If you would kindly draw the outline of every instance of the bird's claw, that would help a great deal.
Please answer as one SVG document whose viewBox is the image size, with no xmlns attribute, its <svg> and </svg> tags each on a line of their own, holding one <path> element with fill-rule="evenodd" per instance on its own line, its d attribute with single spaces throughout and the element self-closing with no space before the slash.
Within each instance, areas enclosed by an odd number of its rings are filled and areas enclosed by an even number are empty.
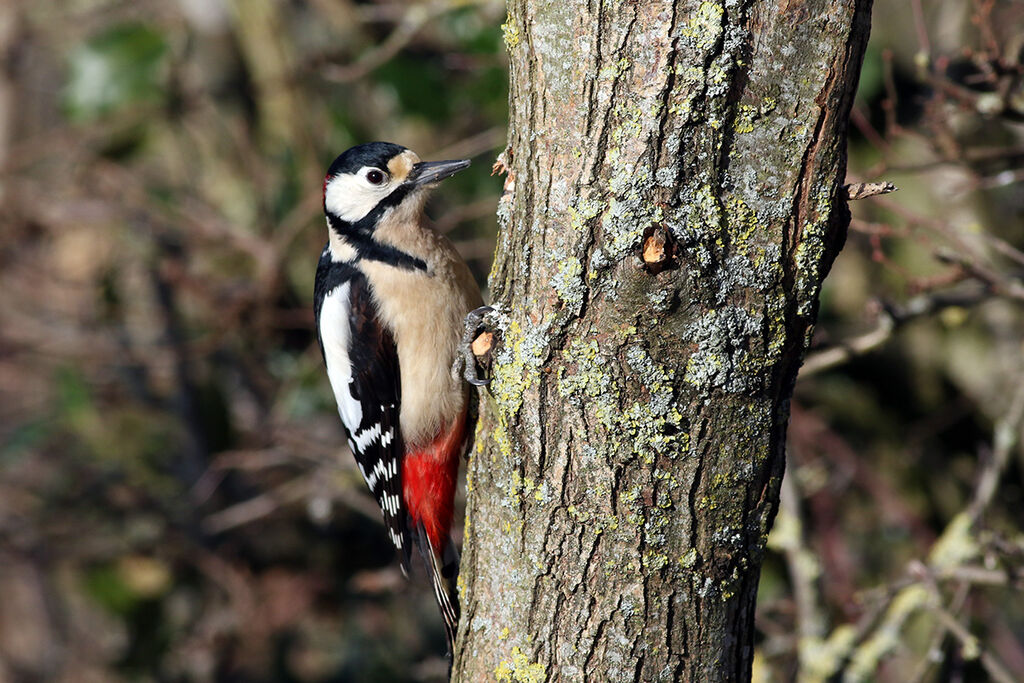
<svg viewBox="0 0 1024 683">
<path fill-rule="evenodd" d="M 485 331 L 480 333 L 481 323 L 487 313 L 493 312 L 493 308 L 489 306 L 481 306 L 468 313 L 464 320 L 464 328 L 458 351 L 452 369 L 452 375 L 455 379 L 460 376 L 473 386 L 487 386 L 490 382 L 490 378 L 480 378 L 477 366 L 477 355 L 474 351 L 474 343 L 485 334 L 492 334 Z"/>
</svg>

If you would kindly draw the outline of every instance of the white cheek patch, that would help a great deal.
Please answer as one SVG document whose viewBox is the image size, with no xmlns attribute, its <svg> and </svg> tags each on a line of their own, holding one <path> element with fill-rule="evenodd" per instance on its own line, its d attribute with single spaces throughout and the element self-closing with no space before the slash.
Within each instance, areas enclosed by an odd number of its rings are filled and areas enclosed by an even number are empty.
<svg viewBox="0 0 1024 683">
<path fill-rule="evenodd" d="M 378 203 L 395 189 L 397 183 L 393 181 L 379 187 L 371 185 L 365 178 L 367 167 L 354 174 L 341 174 L 332 178 L 327 182 L 324 199 L 326 210 L 347 222 L 355 222 L 366 216 Z"/>
</svg>

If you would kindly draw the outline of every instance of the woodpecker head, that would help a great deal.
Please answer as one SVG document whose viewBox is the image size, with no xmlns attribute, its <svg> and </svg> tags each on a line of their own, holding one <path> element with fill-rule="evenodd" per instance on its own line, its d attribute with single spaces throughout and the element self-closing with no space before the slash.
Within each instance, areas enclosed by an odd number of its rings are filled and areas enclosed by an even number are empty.
<svg viewBox="0 0 1024 683">
<path fill-rule="evenodd" d="M 427 195 L 427 190 L 438 182 L 469 166 L 470 160 L 459 160 L 424 162 L 412 151 L 399 145 L 383 142 L 371 142 L 351 148 L 336 158 L 330 167 L 324 181 L 323 196 L 324 210 L 332 227 L 347 232 L 371 233 L 386 213 L 400 211 L 413 215 L 421 211 Z"/>
</svg>

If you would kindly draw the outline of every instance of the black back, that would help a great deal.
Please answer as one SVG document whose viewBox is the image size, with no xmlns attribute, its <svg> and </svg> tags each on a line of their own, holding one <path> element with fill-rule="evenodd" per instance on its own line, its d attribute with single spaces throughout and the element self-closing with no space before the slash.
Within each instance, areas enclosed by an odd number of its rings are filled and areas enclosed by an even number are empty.
<svg viewBox="0 0 1024 683">
<path fill-rule="evenodd" d="M 314 306 L 318 340 L 326 362 L 321 325 L 321 312 L 326 297 L 338 287 L 349 283 L 348 311 L 349 339 L 348 357 L 351 373 L 350 385 L 344 389 L 361 407 L 362 416 L 359 425 L 344 424 L 350 447 L 368 484 L 372 494 L 380 507 L 393 544 L 400 553 L 403 568 L 407 570 L 411 547 L 407 516 L 402 491 L 402 463 L 404 448 L 400 427 L 401 388 L 398 355 L 393 337 L 377 316 L 369 284 L 362 273 L 349 263 L 332 261 L 329 249 L 325 249 L 318 265 L 314 293 Z M 389 507 L 386 500 L 390 497 L 395 503 Z"/>
</svg>

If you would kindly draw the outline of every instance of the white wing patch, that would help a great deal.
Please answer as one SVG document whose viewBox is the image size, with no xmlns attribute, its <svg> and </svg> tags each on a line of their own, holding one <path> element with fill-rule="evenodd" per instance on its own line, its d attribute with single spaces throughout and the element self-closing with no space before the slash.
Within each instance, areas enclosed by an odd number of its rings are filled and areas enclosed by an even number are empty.
<svg viewBox="0 0 1024 683">
<path fill-rule="evenodd" d="M 361 404 L 352 396 L 350 388 L 352 377 L 348 351 L 350 340 L 350 283 L 346 282 L 331 291 L 325 296 L 321 309 L 320 320 L 320 331 L 329 380 L 333 390 L 341 419 L 350 433 L 355 433 L 362 419 L 363 413 Z"/>
<path fill-rule="evenodd" d="M 339 413 L 351 437 L 348 444 L 353 453 L 366 453 L 375 441 L 385 448 L 395 439 L 394 427 L 384 428 L 379 421 L 359 431 L 363 416 L 363 408 L 359 401 L 353 398 L 351 390 L 352 374 L 348 351 L 351 333 L 349 320 L 350 300 L 350 283 L 346 282 L 327 294 L 321 307 L 321 334 L 329 379 L 334 393 Z M 361 463 L 359 468 L 370 490 L 377 495 L 379 482 L 388 482 L 398 474 L 397 461 L 377 460 L 372 470 L 366 473 Z M 387 510 L 393 514 L 397 512 L 397 498 Z"/>
</svg>

